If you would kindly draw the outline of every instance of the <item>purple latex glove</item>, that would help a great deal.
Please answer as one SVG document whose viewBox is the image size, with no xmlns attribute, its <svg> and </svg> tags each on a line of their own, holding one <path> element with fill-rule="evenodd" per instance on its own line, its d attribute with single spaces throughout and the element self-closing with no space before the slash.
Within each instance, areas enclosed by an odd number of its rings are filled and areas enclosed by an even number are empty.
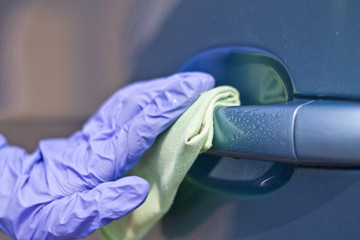
<svg viewBox="0 0 360 240">
<path fill-rule="evenodd" d="M 168 127 L 199 97 L 200 93 L 214 87 L 214 81 L 212 77 L 203 73 L 180 73 L 166 78 L 134 83 L 120 90 L 107 100 L 96 113 L 85 124 L 82 130 L 77 132 L 67 139 L 50 139 L 40 141 L 39 147 L 33 154 L 29 155 L 21 148 L 8 145 L 5 138 L 0 134 L 0 229 L 12 237 L 18 239 L 64 239 L 85 237 L 104 225 L 127 214 L 143 203 L 149 191 L 148 183 L 144 179 L 134 176 L 123 177 L 136 165 L 144 153 L 153 143 L 156 137 Z"/>
</svg>

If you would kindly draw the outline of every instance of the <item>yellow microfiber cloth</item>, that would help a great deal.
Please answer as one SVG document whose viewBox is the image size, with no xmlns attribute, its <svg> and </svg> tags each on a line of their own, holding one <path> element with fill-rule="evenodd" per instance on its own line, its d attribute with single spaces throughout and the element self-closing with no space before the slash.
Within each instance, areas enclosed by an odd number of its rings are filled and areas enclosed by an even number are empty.
<svg viewBox="0 0 360 240">
<path fill-rule="evenodd" d="M 151 148 L 145 153 L 140 162 L 129 174 L 142 177 L 148 181 L 150 185 L 150 192 L 145 202 L 138 208 L 124 217 L 115 221 L 99 230 L 102 236 L 106 240 L 134 240 L 141 239 L 163 216 L 169 210 L 179 186 L 188 171 L 199 154 L 206 151 L 212 146 L 213 134 L 213 115 L 214 109 L 218 106 L 235 106 L 240 104 L 239 95 L 236 89 L 226 86 L 222 86 L 203 93 L 189 109 L 168 129 L 158 137 Z"/>
</svg>

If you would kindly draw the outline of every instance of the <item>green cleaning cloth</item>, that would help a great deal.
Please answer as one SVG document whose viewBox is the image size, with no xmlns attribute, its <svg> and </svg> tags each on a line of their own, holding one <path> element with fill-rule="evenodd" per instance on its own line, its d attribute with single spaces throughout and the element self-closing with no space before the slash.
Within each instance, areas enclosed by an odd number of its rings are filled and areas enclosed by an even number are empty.
<svg viewBox="0 0 360 240">
<path fill-rule="evenodd" d="M 212 146 L 213 134 L 213 115 L 214 109 L 218 106 L 235 106 L 240 104 L 239 95 L 236 89 L 226 86 L 222 86 L 203 93 L 189 109 L 168 129 L 158 137 L 151 148 L 145 153 L 140 162 L 129 174 L 142 177 L 148 181 L 150 185 L 150 191 L 148 196 L 144 203 L 138 208 L 124 217 L 100 229 L 100 233 L 105 240 L 132 240 L 141 239 L 162 217 L 169 209 L 173 201 L 178 188 L 188 171 L 199 154 L 206 151 Z"/>
</svg>

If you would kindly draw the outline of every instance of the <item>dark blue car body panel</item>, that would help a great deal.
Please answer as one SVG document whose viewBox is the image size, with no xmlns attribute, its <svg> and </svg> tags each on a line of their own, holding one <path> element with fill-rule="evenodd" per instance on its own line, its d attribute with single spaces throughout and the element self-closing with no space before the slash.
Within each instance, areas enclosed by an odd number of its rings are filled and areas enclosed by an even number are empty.
<svg viewBox="0 0 360 240">
<path fill-rule="evenodd" d="M 167 75 L 177 71 L 192 57 L 207 49 L 230 46 L 247 46 L 262 49 L 274 55 L 284 63 L 290 74 L 296 98 L 321 99 L 337 99 L 356 102 L 360 100 L 360 1 L 292 1 L 278 0 L 274 1 L 232 0 L 224 1 L 184 0 L 170 16 L 152 41 L 138 56 L 134 61 L 136 68 L 133 78 L 137 80 Z M 236 194 L 214 190 L 195 181 L 191 176 L 186 179 L 180 188 L 173 207 L 160 223 L 149 233 L 146 239 L 326 239 L 360 239 L 360 231 L 358 227 L 360 221 L 360 169 L 343 167 L 307 167 L 296 165 L 289 180 L 281 187 L 269 193 L 259 194 Z"/>
</svg>

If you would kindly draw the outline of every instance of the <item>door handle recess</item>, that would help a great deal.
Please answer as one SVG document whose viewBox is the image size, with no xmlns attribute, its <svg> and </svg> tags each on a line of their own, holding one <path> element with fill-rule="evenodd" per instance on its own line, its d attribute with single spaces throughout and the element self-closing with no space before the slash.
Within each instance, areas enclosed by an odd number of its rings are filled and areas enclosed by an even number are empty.
<svg viewBox="0 0 360 240">
<path fill-rule="evenodd" d="M 360 167 L 360 103 L 344 101 L 322 100 L 295 100 L 290 102 L 270 105 L 248 105 L 237 107 L 220 107 L 215 110 L 214 119 L 214 135 L 213 146 L 208 153 L 239 158 L 266 160 L 303 165 Z"/>
<path fill-rule="evenodd" d="M 289 72 L 282 61 L 272 54 L 260 49 L 234 46 L 206 50 L 193 57 L 182 67 L 180 71 L 201 71 L 209 73 L 215 77 L 217 85 L 231 85 L 239 90 L 242 107 L 220 107 L 215 110 L 214 117 L 214 135 L 213 146 L 208 153 L 217 155 L 248 159 L 265 160 L 301 165 L 340 166 L 349 167 L 360 167 L 360 102 L 315 99 L 311 100 L 294 99 L 294 90 Z"/>
</svg>

